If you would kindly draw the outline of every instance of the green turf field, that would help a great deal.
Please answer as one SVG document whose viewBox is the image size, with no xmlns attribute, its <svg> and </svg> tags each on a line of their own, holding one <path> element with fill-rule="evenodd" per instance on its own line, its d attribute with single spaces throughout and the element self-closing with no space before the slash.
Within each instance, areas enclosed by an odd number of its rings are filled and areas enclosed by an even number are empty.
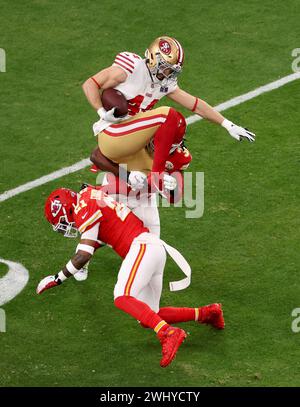
<svg viewBox="0 0 300 407">
<path fill-rule="evenodd" d="M 38 298 L 34 290 L 42 277 L 57 272 L 73 254 L 75 243 L 53 233 L 43 217 L 43 207 L 46 196 L 57 187 L 64 186 L 77 189 L 82 181 L 93 183 L 96 177 L 86 169 L 19 195 L 0 204 L 0 257 L 22 263 L 30 272 L 29 284 L 17 297 L 3 306 L 7 317 L 7 333 L 0 333 L 0 386 L 300 386 L 299 335 L 291 332 L 292 310 L 300 305 L 299 272 L 299 164 L 300 95 L 299 80 L 224 112 L 225 116 L 239 124 L 247 126 L 258 134 L 256 144 L 236 143 L 224 130 L 202 120 L 188 128 L 188 146 L 193 155 L 192 171 L 205 171 L 205 212 L 201 219 L 185 219 L 184 208 L 161 208 L 162 238 L 179 249 L 190 262 L 193 270 L 192 283 L 188 289 L 177 293 L 169 293 L 167 282 L 181 277 L 172 262 L 167 263 L 162 305 L 197 306 L 212 302 L 223 302 L 227 327 L 222 333 L 193 323 L 183 325 L 190 334 L 170 367 L 164 370 L 159 367 L 161 348 L 153 333 L 143 329 L 131 318 L 113 306 L 113 289 L 121 261 L 108 247 L 99 251 L 92 262 L 90 277 L 84 284 L 72 280 Z M 52 1 L 48 0 L 16 1 L 1 0 L 0 27 L 0 45 L 7 53 L 7 73 L 0 73 L 0 118 L 1 160 L 0 193 L 86 158 L 95 144 L 90 127 L 97 117 L 84 98 L 80 84 L 92 74 L 111 63 L 116 53 L 126 50 L 142 54 L 153 38 L 165 33 L 175 36 L 184 46 L 186 54 L 184 73 L 180 79 L 181 87 L 215 105 L 291 73 L 292 49 L 300 47 L 299 0 L 290 0 L 287 4 L 271 1 L 173 1 L 171 6 L 156 0 L 148 1 Z M 0 278 L 6 274 L 6 268 L 0 264 Z M 179 109 L 188 117 L 190 112 Z"/>
</svg>

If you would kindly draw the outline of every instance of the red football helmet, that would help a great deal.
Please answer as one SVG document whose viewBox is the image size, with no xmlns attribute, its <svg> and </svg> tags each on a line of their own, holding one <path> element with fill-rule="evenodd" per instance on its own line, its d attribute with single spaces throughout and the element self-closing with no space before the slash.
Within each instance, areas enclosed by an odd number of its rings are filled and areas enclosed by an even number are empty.
<svg viewBox="0 0 300 407">
<path fill-rule="evenodd" d="M 69 189 L 65 188 L 59 188 L 52 192 L 47 199 L 45 205 L 45 209 L 44 213 L 46 218 L 53 226 L 53 230 L 62 233 L 66 237 L 77 237 L 78 231 L 74 224 L 74 209 L 77 204 L 77 193 Z"/>
<path fill-rule="evenodd" d="M 175 149 L 168 157 L 165 165 L 166 171 L 170 172 L 186 170 L 188 167 L 192 159 L 192 156 L 189 151 L 185 146 L 180 146 Z"/>
</svg>

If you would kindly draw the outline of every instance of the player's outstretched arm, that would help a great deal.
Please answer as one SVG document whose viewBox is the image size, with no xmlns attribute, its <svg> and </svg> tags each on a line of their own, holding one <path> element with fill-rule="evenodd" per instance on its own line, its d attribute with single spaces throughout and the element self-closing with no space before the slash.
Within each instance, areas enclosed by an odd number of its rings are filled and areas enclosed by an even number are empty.
<svg viewBox="0 0 300 407">
<path fill-rule="evenodd" d="M 230 121 L 224 118 L 222 114 L 218 112 L 205 101 L 186 92 L 179 88 L 167 95 L 170 99 L 178 103 L 184 107 L 199 115 L 204 118 L 212 122 L 220 125 L 225 128 L 232 137 L 238 141 L 245 139 L 251 142 L 255 141 L 255 134 L 251 132 L 247 129 L 240 126 L 236 125 Z"/>
<path fill-rule="evenodd" d="M 72 259 L 68 262 L 64 268 L 55 275 L 51 275 L 46 277 L 40 281 L 36 290 L 37 294 L 40 294 L 49 289 L 59 285 L 63 283 L 66 279 L 72 276 L 80 270 L 92 257 L 96 247 L 98 248 L 100 246 L 95 246 L 95 242 L 85 239 L 80 241 L 79 249 Z"/>
<path fill-rule="evenodd" d="M 204 101 L 194 96 L 179 88 L 167 95 L 170 99 L 178 103 L 184 107 L 199 115 L 204 118 L 214 123 L 221 125 L 225 118 L 221 114 L 215 110 L 208 104 Z"/>
</svg>

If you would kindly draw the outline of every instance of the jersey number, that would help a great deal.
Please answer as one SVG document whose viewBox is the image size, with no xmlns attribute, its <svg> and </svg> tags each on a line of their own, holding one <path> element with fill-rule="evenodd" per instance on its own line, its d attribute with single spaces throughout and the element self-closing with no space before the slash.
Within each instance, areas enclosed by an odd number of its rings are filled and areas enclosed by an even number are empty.
<svg viewBox="0 0 300 407">
<path fill-rule="evenodd" d="M 82 199 L 83 200 L 80 200 L 78 204 L 74 209 L 74 213 L 77 215 L 80 210 L 87 206 L 86 202 Z"/>
<path fill-rule="evenodd" d="M 131 211 L 130 210 L 125 204 L 117 202 L 110 196 L 104 196 L 102 192 L 102 191 L 93 190 L 91 193 L 91 199 L 102 200 L 103 200 L 106 205 L 111 209 L 115 211 L 116 214 L 121 221 L 125 221 L 125 220 Z"/>
</svg>

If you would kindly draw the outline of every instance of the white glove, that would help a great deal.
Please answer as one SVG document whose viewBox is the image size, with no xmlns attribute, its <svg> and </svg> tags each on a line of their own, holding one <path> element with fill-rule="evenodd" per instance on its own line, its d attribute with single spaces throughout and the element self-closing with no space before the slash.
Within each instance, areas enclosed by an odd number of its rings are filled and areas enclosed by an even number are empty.
<svg viewBox="0 0 300 407">
<path fill-rule="evenodd" d="M 140 171 L 131 171 L 128 178 L 128 182 L 134 192 L 136 190 L 141 190 L 146 185 L 147 175 Z"/>
<path fill-rule="evenodd" d="M 242 141 L 243 139 L 247 139 L 248 141 L 253 142 L 255 141 L 255 134 L 251 132 L 247 129 L 236 125 L 230 121 L 226 119 L 225 118 L 221 125 L 226 129 L 233 138 L 239 141 Z"/>
<path fill-rule="evenodd" d="M 114 114 L 116 108 L 115 107 L 107 111 L 102 107 L 100 108 L 99 108 L 97 112 L 100 118 L 103 120 L 114 123 L 117 123 L 125 119 L 123 118 L 125 117 L 115 117 Z"/>
<path fill-rule="evenodd" d="M 176 189 L 177 185 L 177 181 L 173 176 L 166 174 L 164 174 L 163 181 L 165 190 L 172 191 Z"/>
</svg>

